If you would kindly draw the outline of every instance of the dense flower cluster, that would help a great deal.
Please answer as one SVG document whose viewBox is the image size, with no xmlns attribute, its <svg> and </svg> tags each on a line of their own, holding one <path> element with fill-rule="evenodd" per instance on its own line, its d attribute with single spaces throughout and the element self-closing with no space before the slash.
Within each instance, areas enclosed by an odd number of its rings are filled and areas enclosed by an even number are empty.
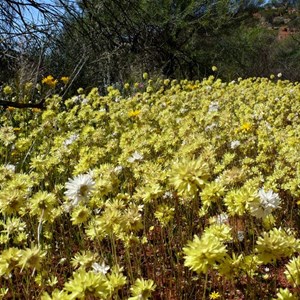
<svg viewBox="0 0 300 300">
<path fill-rule="evenodd" d="M 231 299 L 224 286 L 234 287 L 238 280 L 252 292 L 238 291 L 254 299 L 273 297 L 280 299 L 297 299 L 299 295 L 287 286 L 268 282 L 263 270 L 281 266 L 291 286 L 299 286 L 299 209 L 296 205 L 300 198 L 300 142 L 300 85 L 279 79 L 253 78 L 224 82 L 211 76 L 200 81 L 152 79 L 145 73 L 141 83 L 124 83 L 124 89 L 111 86 L 104 92 L 95 88 L 86 94 L 82 88 L 77 94 L 66 100 L 57 95 L 46 98 L 46 110 L 33 110 L 1 109 L 0 120 L 0 278 L 1 293 L 17 299 L 26 292 L 26 298 L 59 299 L 143 299 L 155 298 L 194 299 Z M 49 75 L 41 83 L 53 89 L 59 82 Z M 2 90 L 7 100 L 14 92 L 6 85 Z M 264 288 L 253 291 L 253 281 L 257 284 L 264 279 Z M 202 296 L 203 286 L 209 286 L 208 290 Z M 69 79 L 64 76 L 61 80 L 66 85 Z"/>
</svg>

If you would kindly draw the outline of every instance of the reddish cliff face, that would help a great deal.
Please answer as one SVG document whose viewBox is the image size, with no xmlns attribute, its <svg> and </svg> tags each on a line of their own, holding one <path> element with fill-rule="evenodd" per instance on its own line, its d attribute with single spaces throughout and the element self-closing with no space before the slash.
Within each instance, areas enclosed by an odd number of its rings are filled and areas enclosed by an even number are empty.
<svg viewBox="0 0 300 300">
<path fill-rule="evenodd" d="M 294 29 L 292 29 L 286 26 L 281 26 L 279 29 L 277 39 L 279 40 L 283 40 L 289 36 L 296 33 L 298 32 Z"/>
<path fill-rule="evenodd" d="M 280 41 L 285 39 L 289 36 L 300 32 L 299 29 L 289 27 L 289 22 L 293 20 L 296 17 L 292 15 L 297 14 L 299 18 L 299 12 L 294 8 L 288 8 L 285 14 L 276 15 L 274 11 L 274 15 L 270 20 L 265 17 L 263 12 L 256 12 L 252 14 L 253 18 L 258 20 L 261 26 L 274 30 L 278 31 L 277 39 Z M 269 9 L 266 9 L 266 11 L 270 11 L 270 7 Z"/>
</svg>

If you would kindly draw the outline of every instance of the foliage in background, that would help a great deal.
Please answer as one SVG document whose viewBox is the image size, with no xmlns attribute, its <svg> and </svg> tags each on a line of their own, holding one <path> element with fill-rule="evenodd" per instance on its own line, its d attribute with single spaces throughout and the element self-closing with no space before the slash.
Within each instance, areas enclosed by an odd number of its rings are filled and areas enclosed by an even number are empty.
<svg viewBox="0 0 300 300">
<path fill-rule="evenodd" d="M 277 40 L 276 22 L 284 25 L 285 20 L 290 20 L 286 24 L 297 31 L 299 15 L 297 11 L 291 12 L 289 7 L 296 7 L 297 3 L 289 1 L 276 2 L 278 7 L 273 10 L 270 5 L 266 9 L 262 1 L 230 1 L 226 0 L 212 1 L 141 1 L 116 1 L 96 0 L 74 1 L 57 0 L 46 4 L 36 1 L 24 2 L 20 4 L 3 1 L 0 8 L 4 17 L 0 21 L 1 47 L 0 45 L 1 63 L 0 81 L 5 82 L 9 79 L 13 81 L 20 77 L 17 70 L 26 69 L 27 77 L 20 81 L 38 81 L 49 74 L 59 77 L 67 75 L 71 78 L 69 91 L 71 96 L 79 86 L 90 88 L 95 85 L 102 88 L 111 84 L 122 84 L 127 81 L 134 82 L 145 70 L 154 76 L 164 76 L 170 78 L 182 78 L 197 79 L 211 74 L 210 65 L 218 65 L 220 77 L 227 80 L 252 76 L 267 76 L 272 73 L 276 74 L 280 72 L 289 79 L 298 80 L 299 69 L 297 56 L 298 38 L 294 35 L 281 42 Z M 29 16 L 33 9 L 39 13 L 39 21 L 32 21 Z M 254 17 L 257 12 L 263 17 Z"/>
</svg>

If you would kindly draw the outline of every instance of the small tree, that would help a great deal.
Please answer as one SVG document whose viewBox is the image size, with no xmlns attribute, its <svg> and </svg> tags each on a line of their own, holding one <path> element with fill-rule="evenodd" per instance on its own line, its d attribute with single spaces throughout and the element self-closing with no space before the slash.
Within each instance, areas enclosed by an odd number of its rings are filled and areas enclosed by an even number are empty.
<svg viewBox="0 0 300 300">
<path fill-rule="evenodd" d="M 216 56 L 216 46 L 219 37 L 231 27 L 236 26 L 245 15 L 240 12 L 250 7 L 248 1 L 242 3 L 225 0 L 213 1 L 171 0 L 142 0 L 138 1 L 128 0 L 79 0 L 77 7 L 65 7 L 66 13 L 64 26 L 58 37 L 59 42 L 53 52 L 51 61 L 58 59 L 57 64 L 52 64 L 56 72 L 63 63 L 70 62 L 65 68 L 70 71 L 75 69 L 78 63 L 85 57 L 85 65 L 81 67 L 84 71 L 77 81 L 84 85 L 89 84 L 92 78 L 94 83 L 101 86 L 118 81 L 135 80 L 145 71 L 155 74 L 169 77 L 186 78 L 198 78 L 209 73 Z M 72 58 L 66 60 L 66 55 Z"/>
</svg>

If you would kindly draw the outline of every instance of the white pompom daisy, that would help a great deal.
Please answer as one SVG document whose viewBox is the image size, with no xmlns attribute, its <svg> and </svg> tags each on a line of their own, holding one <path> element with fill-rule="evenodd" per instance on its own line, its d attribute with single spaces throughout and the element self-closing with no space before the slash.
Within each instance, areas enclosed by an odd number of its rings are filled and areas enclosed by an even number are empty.
<svg viewBox="0 0 300 300">
<path fill-rule="evenodd" d="M 103 262 L 101 263 L 103 264 L 100 264 L 96 262 L 95 261 L 92 265 L 92 267 L 95 273 L 102 273 L 104 275 L 109 271 L 110 267 L 108 266 Z"/>
<path fill-rule="evenodd" d="M 267 191 L 267 193 L 264 189 L 260 189 L 258 192 L 258 197 L 257 201 L 253 201 L 250 205 L 251 214 L 256 217 L 259 218 L 264 218 L 272 213 L 275 209 L 280 207 L 281 200 L 278 194 L 273 192 L 272 190 Z"/>
<path fill-rule="evenodd" d="M 64 194 L 72 201 L 71 206 L 76 206 L 80 201 L 84 201 L 87 200 L 91 193 L 94 187 L 95 183 L 91 175 L 89 174 L 82 174 L 73 178 L 73 179 L 69 178 L 68 182 L 65 185 L 66 190 Z"/>
</svg>

